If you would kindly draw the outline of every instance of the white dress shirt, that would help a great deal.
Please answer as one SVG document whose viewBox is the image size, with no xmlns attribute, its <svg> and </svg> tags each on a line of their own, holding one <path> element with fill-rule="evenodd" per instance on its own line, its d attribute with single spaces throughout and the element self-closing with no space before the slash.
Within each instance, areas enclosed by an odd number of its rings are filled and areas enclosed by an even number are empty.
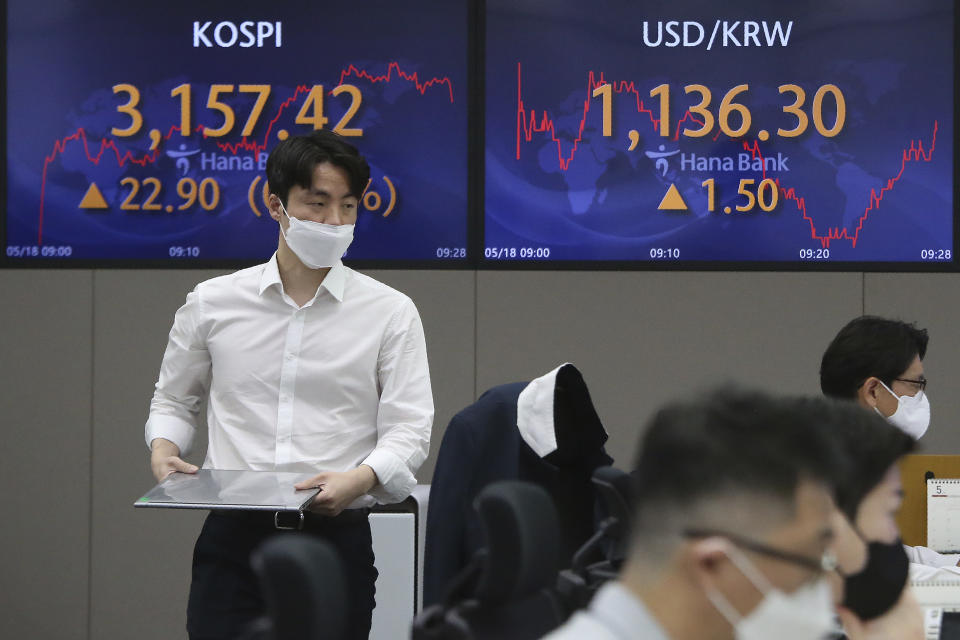
<svg viewBox="0 0 960 640">
<path fill-rule="evenodd" d="M 327 274 L 313 299 L 299 307 L 284 293 L 275 254 L 269 262 L 200 283 L 189 295 L 174 320 L 145 429 L 147 446 L 158 436 L 174 442 L 185 456 L 196 434 L 200 402 L 208 396 L 207 418 L 209 441 L 203 468 L 291 471 L 296 472 L 346 471 L 365 463 L 375 471 L 380 484 L 349 506 L 357 507 L 403 500 L 417 483 L 413 475 L 427 456 L 433 415 L 433 404 L 423 330 L 416 307 L 407 296 L 338 262 Z"/>
<path fill-rule="evenodd" d="M 669 640 L 663 629 L 640 600 L 618 581 L 611 581 L 604 585 L 596 594 L 587 609 L 577 612 L 561 627 L 546 636 L 542 640 Z"/>
</svg>

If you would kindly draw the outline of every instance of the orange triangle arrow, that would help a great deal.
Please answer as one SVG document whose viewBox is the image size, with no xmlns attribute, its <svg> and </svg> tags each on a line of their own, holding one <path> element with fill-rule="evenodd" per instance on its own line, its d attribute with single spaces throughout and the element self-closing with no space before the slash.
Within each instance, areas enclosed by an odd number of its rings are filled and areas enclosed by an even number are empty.
<svg viewBox="0 0 960 640">
<path fill-rule="evenodd" d="M 671 184 L 660 204 L 657 210 L 687 211 L 688 207 L 675 185 L 676 184 Z"/>
<path fill-rule="evenodd" d="M 79 205 L 79 209 L 108 209 L 109 207 L 102 193 L 97 186 L 95 182 L 91 182 L 90 186 Z"/>
</svg>

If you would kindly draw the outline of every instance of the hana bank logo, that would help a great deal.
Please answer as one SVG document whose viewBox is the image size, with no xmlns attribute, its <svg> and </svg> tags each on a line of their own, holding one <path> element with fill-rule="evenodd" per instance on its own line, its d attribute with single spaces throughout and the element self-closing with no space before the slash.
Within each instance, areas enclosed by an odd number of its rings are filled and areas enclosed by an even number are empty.
<svg viewBox="0 0 960 640">
<path fill-rule="evenodd" d="M 668 170 L 668 158 L 679 153 L 679 149 L 670 152 L 665 151 L 665 145 L 660 144 L 657 151 L 644 151 L 645 155 L 649 158 L 655 160 L 655 168 L 660 171 L 662 176 L 665 176 Z"/>
<path fill-rule="evenodd" d="M 200 153 L 200 149 L 188 150 L 187 149 L 185 144 L 181 144 L 178 150 L 167 150 L 165 154 L 176 160 L 176 166 L 184 177 L 190 170 L 190 157 L 199 153 Z"/>
</svg>

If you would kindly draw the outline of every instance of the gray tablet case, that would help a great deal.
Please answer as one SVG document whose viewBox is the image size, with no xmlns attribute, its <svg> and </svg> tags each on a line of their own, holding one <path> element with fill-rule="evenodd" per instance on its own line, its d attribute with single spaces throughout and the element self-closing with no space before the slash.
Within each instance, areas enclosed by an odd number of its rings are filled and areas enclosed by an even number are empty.
<svg viewBox="0 0 960 640">
<path fill-rule="evenodd" d="M 289 472 L 201 469 L 195 474 L 173 473 L 133 504 L 137 507 L 261 510 L 268 511 L 302 511 L 319 492 L 319 488 L 294 490 L 295 483 L 311 478 L 311 474 Z"/>
</svg>

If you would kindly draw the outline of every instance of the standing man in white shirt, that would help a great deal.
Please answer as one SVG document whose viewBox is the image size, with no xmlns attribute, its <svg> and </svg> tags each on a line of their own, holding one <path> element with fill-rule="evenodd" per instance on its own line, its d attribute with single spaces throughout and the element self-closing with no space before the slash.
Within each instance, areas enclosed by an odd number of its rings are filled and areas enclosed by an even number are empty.
<svg viewBox="0 0 960 640">
<path fill-rule="evenodd" d="M 210 512 L 196 544 L 186 626 L 192 640 L 237 638 L 251 621 L 264 613 L 264 603 L 248 560 L 252 551 L 281 527 L 298 527 L 335 545 L 344 563 L 348 589 L 350 638 L 368 638 L 373 607 L 376 574 L 367 515 L 372 504 L 402 501 L 416 484 L 414 474 L 427 456 L 433 415 L 433 404 L 423 330 L 416 307 L 406 295 L 344 266 L 340 260 L 352 239 L 360 200 L 369 179 L 369 166 L 356 149 L 332 132 L 318 131 L 308 136 L 287 138 L 272 151 L 267 161 L 270 213 L 280 226 L 277 253 L 266 263 L 198 284 L 176 314 L 144 431 L 157 481 L 174 471 L 193 473 L 197 469 L 180 458 L 189 451 L 196 431 L 200 402 L 206 397 L 209 444 L 203 468 L 305 472 L 314 476 L 296 488 L 322 487 L 303 522 L 277 520 L 272 512 Z"/>
</svg>

